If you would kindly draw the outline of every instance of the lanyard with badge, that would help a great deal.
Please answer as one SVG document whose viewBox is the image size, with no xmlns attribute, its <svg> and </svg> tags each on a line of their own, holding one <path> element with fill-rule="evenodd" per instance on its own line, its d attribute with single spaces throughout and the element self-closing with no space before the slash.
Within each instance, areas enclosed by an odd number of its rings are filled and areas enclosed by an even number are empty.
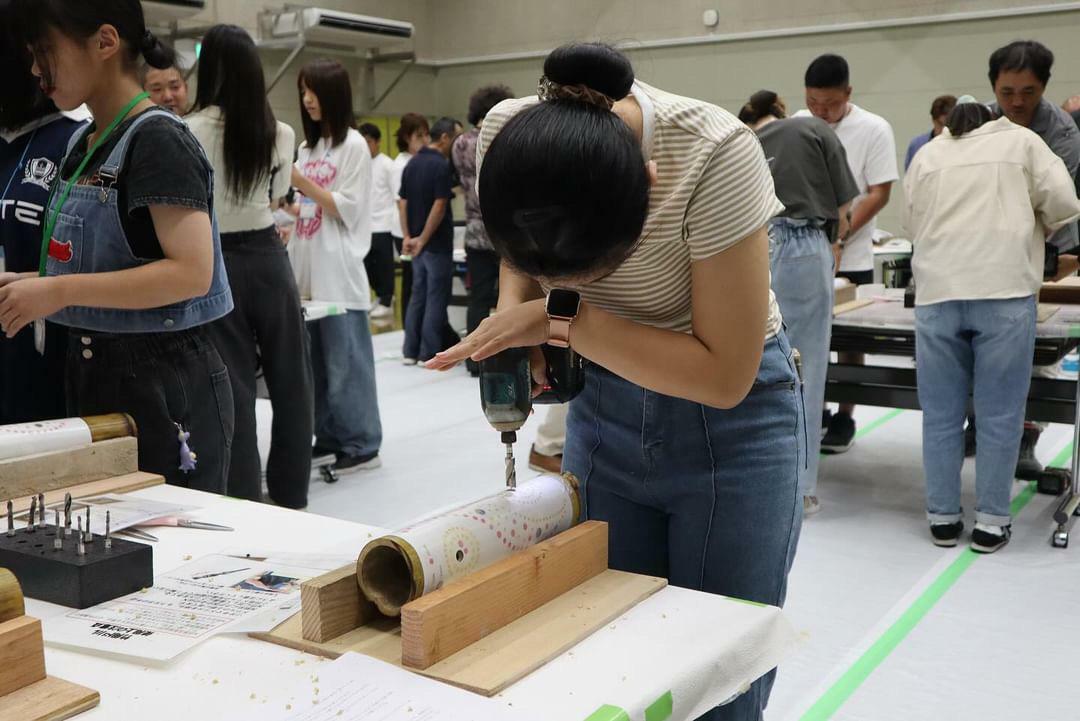
<svg viewBox="0 0 1080 721">
<path fill-rule="evenodd" d="M 313 219 L 317 216 L 318 204 L 312 199 L 306 196 L 301 196 L 299 208 L 299 218 L 302 220 L 309 220 Z M 325 151 L 319 164 L 325 164 L 330 156 L 333 148 L 325 138 L 323 142 L 327 142 L 328 146 Z"/>
<path fill-rule="evenodd" d="M 47 206 L 47 220 L 43 229 L 38 273 L 40 277 L 45 277 L 50 242 L 61 211 L 75 185 L 96 153 L 104 144 L 115 130 L 127 117 L 130 112 L 141 102 L 149 98 L 149 93 L 143 92 L 138 95 L 123 108 L 94 143 L 62 190 L 58 201 L 54 207 L 51 194 Z M 34 331 L 35 347 L 40 354 L 44 354 L 45 336 L 45 319 L 39 319 L 34 322 Z"/>
</svg>

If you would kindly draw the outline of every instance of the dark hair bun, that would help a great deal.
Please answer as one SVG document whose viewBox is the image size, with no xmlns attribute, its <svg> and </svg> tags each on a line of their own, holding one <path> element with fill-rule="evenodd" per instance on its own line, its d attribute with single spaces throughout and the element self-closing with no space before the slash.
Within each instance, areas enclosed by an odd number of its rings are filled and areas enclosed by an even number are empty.
<svg viewBox="0 0 1080 721">
<path fill-rule="evenodd" d="M 163 44 L 153 33 L 148 30 L 143 36 L 140 51 L 147 63 L 152 67 L 159 69 L 167 69 L 176 65 L 177 59 L 177 55 L 173 49 Z"/>
<path fill-rule="evenodd" d="M 552 51 L 547 57 L 544 64 L 544 75 L 551 80 L 562 85 L 582 85 L 599 92 L 617 101 L 623 99 L 629 94 L 635 78 L 633 68 L 628 58 L 613 47 L 598 43 L 574 43 L 562 46 Z"/>
</svg>

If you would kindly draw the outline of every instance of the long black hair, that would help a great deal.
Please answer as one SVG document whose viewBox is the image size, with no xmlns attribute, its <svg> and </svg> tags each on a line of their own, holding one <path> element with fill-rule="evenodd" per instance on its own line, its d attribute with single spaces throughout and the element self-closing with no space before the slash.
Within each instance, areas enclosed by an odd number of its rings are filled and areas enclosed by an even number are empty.
<svg viewBox="0 0 1080 721">
<path fill-rule="evenodd" d="M 640 143 L 626 123 L 612 111 L 567 93 L 565 97 L 543 101 L 517 114 L 497 134 L 485 155 L 479 178 L 480 204 L 488 234 L 500 255 L 523 274 L 548 278 L 575 278 L 613 270 L 629 256 L 639 240 L 647 217 L 650 183 Z M 612 48 L 601 44 L 570 44 L 552 51 L 543 65 L 547 80 L 559 86 L 580 86 L 618 102 L 630 93 L 635 76 L 628 58 Z"/>
<path fill-rule="evenodd" d="M 994 119 L 994 114 L 987 106 L 977 102 L 965 102 L 955 106 L 949 115 L 946 124 L 953 137 L 958 137 L 971 132 Z"/>
<path fill-rule="evenodd" d="M 355 122 L 351 84 L 347 70 L 337 61 L 325 59 L 318 59 L 308 63 L 301 69 L 298 79 L 298 88 L 304 134 L 309 148 L 313 148 L 324 135 L 331 137 L 332 148 L 344 142 L 350 128 L 354 127 Z M 321 123 L 314 121 L 303 107 L 303 90 L 305 86 L 318 98 L 322 117 Z"/>
<path fill-rule="evenodd" d="M 141 2 L 137 0 L 14 0 L 16 22 L 32 50 L 46 87 L 55 85 L 46 38 L 49 30 L 54 29 L 72 40 L 83 41 L 95 34 L 104 25 L 114 26 L 125 47 L 125 59 L 132 72 L 137 71 L 137 64 L 140 57 L 153 67 L 163 69 L 170 67 L 175 61 L 175 53 L 163 44 L 147 29 Z"/>
<path fill-rule="evenodd" d="M 55 104 L 42 92 L 38 79 L 31 73 L 31 58 L 26 48 L 26 43 L 17 30 L 10 0 L 0 0 L 0 68 L 4 68 L 4 80 L 0 84 L 0 130 L 15 130 L 45 116 L 57 112 Z"/>
<path fill-rule="evenodd" d="M 244 29 L 234 25 L 216 25 L 204 36 L 199 65 L 196 110 L 214 106 L 220 108 L 224 122 L 223 152 L 225 163 L 225 186 L 233 197 L 240 199 L 246 198 L 261 190 L 260 186 L 271 174 L 277 129 L 276 120 L 267 99 L 263 69 L 254 41 Z"/>
</svg>

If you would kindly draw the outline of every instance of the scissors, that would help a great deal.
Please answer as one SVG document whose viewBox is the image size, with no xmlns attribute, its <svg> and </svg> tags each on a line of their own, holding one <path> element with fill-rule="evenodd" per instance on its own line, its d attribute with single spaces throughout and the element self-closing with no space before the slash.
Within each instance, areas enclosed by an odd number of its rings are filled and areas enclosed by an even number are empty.
<svg viewBox="0 0 1080 721">
<path fill-rule="evenodd" d="M 203 530 L 233 532 L 234 528 L 222 525 L 201 521 L 172 516 L 173 517 L 164 517 L 137 524 L 141 527 L 152 526 L 185 528 Z"/>
</svg>

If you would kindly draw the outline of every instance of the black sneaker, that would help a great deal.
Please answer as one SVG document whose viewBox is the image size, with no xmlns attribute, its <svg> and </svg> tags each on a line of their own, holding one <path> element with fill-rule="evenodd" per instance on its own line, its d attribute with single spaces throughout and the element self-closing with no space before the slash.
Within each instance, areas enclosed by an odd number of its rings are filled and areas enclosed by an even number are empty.
<svg viewBox="0 0 1080 721">
<path fill-rule="evenodd" d="M 826 434 L 821 443 L 821 453 L 836 454 L 843 453 L 850 449 L 854 443 L 856 428 L 855 420 L 848 413 L 839 412 L 833 414 Z"/>
<path fill-rule="evenodd" d="M 336 456 L 337 452 L 327 447 L 315 445 L 312 449 L 312 459 L 318 459 Z"/>
<path fill-rule="evenodd" d="M 931 523 L 930 530 L 933 538 L 933 542 L 936 546 L 945 547 L 952 547 L 956 546 L 963 530 L 964 526 L 962 521 L 950 523 Z"/>
<path fill-rule="evenodd" d="M 827 433 L 833 416 L 832 412 L 828 409 L 824 409 L 822 413 L 822 418 L 820 436 L 823 439 Z"/>
<path fill-rule="evenodd" d="M 1038 480 L 1044 469 L 1042 465 L 1035 456 L 1035 449 L 1042 431 L 1037 427 L 1024 427 L 1019 455 L 1015 472 L 1015 478 L 1023 480 Z"/>
<path fill-rule="evenodd" d="M 381 460 L 377 452 L 376 453 L 360 456 L 356 456 L 345 454 L 338 454 L 338 460 L 331 468 L 336 472 L 341 474 L 365 470 L 373 470 L 382 467 Z"/>
<path fill-rule="evenodd" d="M 996 552 L 1008 544 L 1011 537 L 1011 525 L 1003 526 L 995 526 L 977 523 L 972 533 L 972 550 L 979 553 L 987 554 Z"/>
<path fill-rule="evenodd" d="M 976 456 L 976 426 L 974 417 L 968 417 L 968 422 L 964 434 L 964 455 L 968 458 Z"/>
</svg>

